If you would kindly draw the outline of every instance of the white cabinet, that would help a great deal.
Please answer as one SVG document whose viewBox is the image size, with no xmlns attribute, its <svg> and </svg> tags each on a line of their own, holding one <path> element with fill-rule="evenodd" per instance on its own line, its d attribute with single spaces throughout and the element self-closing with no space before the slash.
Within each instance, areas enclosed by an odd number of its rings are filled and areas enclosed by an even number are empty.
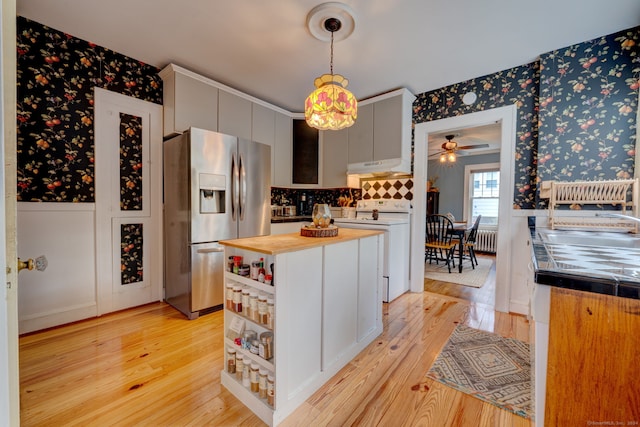
<svg viewBox="0 0 640 427">
<path fill-rule="evenodd" d="M 229 272 L 225 272 L 225 282 L 272 295 L 274 300 L 273 347 L 273 359 L 266 360 L 241 348 L 229 338 L 225 338 L 225 350 L 232 348 L 271 373 L 275 379 L 274 406 L 247 387 L 224 367 L 221 373 L 221 383 L 267 424 L 276 425 L 282 421 L 377 337 L 382 331 L 382 266 L 384 237 L 369 230 L 345 230 L 343 236 L 354 235 L 329 242 L 325 240 L 310 248 L 307 242 L 296 242 L 300 235 L 268 236 L 220 242 L 225 246 L 225 258 L 234 255 L 243 256 L 244 262 L 264 258 L 268 265 L 274 264 L 274 286 L 269 286 Z M 233 322 L 244 321 L 245 328 L 259 332 L 269 331 L 267 326 L 253 321 L 225 307 L 225 336 L 230 331 Z"/>
<path fill-rule="evenodd" d="M 411 142 L 412 120 L 412 106 L 415 96 L 405 89 L 401 89 L 366 100 L 366 104 L 359 106 L 357 122 L 347 130 L 349 143 L 348 154 L 349 172 L 354 173 L 381 172 L 379 171 L 411 173 Z M 366 170 L 371 162 L 379 162 L 385 164 L 380 166 L 381 170 Z"/>
<path fill-rule="evenodd" d="M 252 102 L 249 100 L 224 90 L 219 90 L 219 97 L 218 124 L 218 131 L 222 133 L 239 137 L 248 140 L 252 140 Z"/>
<path fill-rule="evenodd" d="M 292 169 L 292 117 L 276 112 L 275 133 L 275 143 L 272 152 L 274 156 L 274 161 L 272 171 L 272 185 L 280 187 L 291 187 Z"/>
<path fill-rule="evenodd" d="M 347 177 L 346 173 L 347 169 L 349 149 L 349 138 L 348 129 L 334 131 L 323 131 L 320 136 L 322 148 L 322 171 L 322 186 L 326 188 L 347 187 Z"/>
<path fill-rule="evenodd" d="M 191 126 L 214 131 L 218 131 L 218 88 L 208 83 L 206 79 L 171 64 L 162 70 L 159 74 L 163 81 L 164 135 L 166 137 L 182 133 Z"/>
</svg>

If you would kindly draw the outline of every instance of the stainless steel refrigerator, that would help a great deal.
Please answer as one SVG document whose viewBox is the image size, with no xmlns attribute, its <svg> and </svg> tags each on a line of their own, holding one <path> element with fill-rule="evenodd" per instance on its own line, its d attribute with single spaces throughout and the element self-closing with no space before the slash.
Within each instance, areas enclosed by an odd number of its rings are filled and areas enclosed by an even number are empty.
<svg viewBox="0 0 640 427">
<path fill-rule="evenodd" d="M 197 318 L 201 312 L 206 312 L 221 308 L 224 301 L 224 274 L 225 264 L 223 247 L 217 243 L 221 240 L 270 234 L 270 219 L 271 147 L 232 136 L 194 128 L 185 133 L 164 142 L 164 198 L 165 300 L 191 319 Z"/>
</svg>

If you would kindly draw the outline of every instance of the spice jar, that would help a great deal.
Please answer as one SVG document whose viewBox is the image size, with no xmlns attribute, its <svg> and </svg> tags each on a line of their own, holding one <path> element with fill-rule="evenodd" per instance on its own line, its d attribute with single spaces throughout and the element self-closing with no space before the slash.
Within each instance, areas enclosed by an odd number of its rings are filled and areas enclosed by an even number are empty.
<svg viewBox="0 0 640 427">
<path fill-rule="evenodd" d="M 251 264 L 250 274 L 250 278 L 253 280 L 258 280 L 259 272 L 261 265 L 260 261 L 252 261 Z"/>
<path fill-rule="evenodd" d="M 274 406 L 275 398 L 275 379 L 273 375 L 268 375 L 267 378 L 267 401 L 269 405 Z"/>
<path fill-rule="evenodd" d="M 267 298 L 267 326 L 271 329 L 275 328 L 274 327 L 274 300 L 272 297 L 268 297 L 270 298 Z"/>
<path fill-rule="evenodd" d="M 259 368 L 259 397 L 263 399 L 267 398 L 267 370 L 263 368 Z"/>
<path fill-rule="evenodd" d="M 259 390 L 259 365 L 254 363 L 253 362 L 250 366 L 250 387 L 252 392 L 256 392 L 256 394 Z"/>
<path fill-rule="evenodd" d="M 258 321 L 258 293 L 255 291 L 250 291 L 249 298 L 249 308 L 247 316 L 252 320 L 256 322 Z"/>
<path fill-rule="evenodd" d="M 250 297 L 250 291 L 248 287 L 246 287 L 242 289 L 242 296 L 241 300 L 242 304 L 242 314 L 245 316 L 250 317 L 250 305 L 249 301 Z"/>
<path fill-rule="evenodd" d="M 267 360 L 272 358 L 273 354 L 273 332 L 268 331 L 260 334 L 259 355 L 263 358 Z"/>
<path fill-rule="evenodd" d="M 248 350 L 250 349 L 252 341 L 258 338 L 257 332 L 252 330 L 245 330 L 243 334 L 242 341 L 242 348 Z"/>
<path fill-rule="evenodd" d="M 238 313 L 242 313 L 242 288 L 240 285 L 236 285 L 234 286 L 233 287 L 233 310 Z"/>
<path fill-rule="evenodd" d="M 236 372 L 236 350 L 230 347 L 227 351 L 227 372 L 231 374 L 235 374 Z"/>
<path fill-rule="evenodd" d="M 243 264 L 239 267 L 238 272 L 238 273 L 240 276 L 249 277 L 250 273 L 250 266 L 247 264 Z"/>
<path fill-rule="evenodd" d="M 248 358 L 243 365 L 242 378 L 242 385 L 247 388 L 251 387 L 250 386 L 250 364 Z"/>
<path fill-rule="evenodd" d="M 253 354 L 259 355 L 260 345 L 260 341 L 257 339 L 253 339 L 250 344 L 249 351 Z"/>
<path fill-rule="evenodd" d="M 233 272 L 234 260 L 234 256 L 229 256 L 228 259 L 226 269 L 226 271 Z"/>
<path fill-rule="evenodd" d="M 242 262 L 242 256 L 234 256 L 233 259 L 234 264 L 233 267 L 232 272 L 236 274 L 238 274 L 240 266 L 241 266 Z"/>
<path fill-rule="evenodd" d="M 225 296 L 226 304 L 226 308 L 229 310 L 233 310 L 233 286 L 235 286 L 231 283 L 227 283 L 226 286 Z"/>
<path fill-rule="evenodd" d="M 272 285 L 272 275 L 270 274 L 266 274 L 265 277 L 264 283 L 267 285 Z"/>
<path fill-rule="evenodd" d="M 260 294 L 258 297 L 258 320 L 260 324 L 266 325 L 267 323 L 267 296 L 264 294 Z"/>
<path fill-rule="evenodd" d="M 236 367 L 235 376 L 237 381 L 242 381 L 244 366 L 244 356 L 241 354 L 237 354 L 236 357 Z"/>
</svg>

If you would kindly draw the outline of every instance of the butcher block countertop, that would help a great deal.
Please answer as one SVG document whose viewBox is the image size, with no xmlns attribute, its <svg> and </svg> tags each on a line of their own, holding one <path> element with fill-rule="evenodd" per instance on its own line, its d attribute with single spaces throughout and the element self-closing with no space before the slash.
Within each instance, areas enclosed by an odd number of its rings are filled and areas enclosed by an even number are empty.
<svg viewBox="0 0 640 427">
<path fill-rule="evenodd" d="M 220 244 L 232 247 L 273 255 L 284 253 L 291 252 L 353 240 L 383 234 L 383 231 L 376 230 L 339 228 L 337 237 L 301 237 L 299 232 L 287 234 L 254 237 L 220 241 Z"/>
</svg>

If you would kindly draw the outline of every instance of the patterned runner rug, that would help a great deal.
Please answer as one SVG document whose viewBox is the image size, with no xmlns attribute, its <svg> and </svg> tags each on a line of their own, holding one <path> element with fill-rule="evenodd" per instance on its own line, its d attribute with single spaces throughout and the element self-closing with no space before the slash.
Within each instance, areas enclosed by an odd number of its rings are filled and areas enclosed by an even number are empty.
<svg viewBox="0 0 640 427">
<path fill-rule="evenodd" d="M 495 334 L 475 329 L 462 325 L 458 325 L 426 376 L 453 388 L 528 419 L 532 415 L 531 380 L 531 358 L 530 345 L 515 339 L 504 338 Z"/>
</svg>

